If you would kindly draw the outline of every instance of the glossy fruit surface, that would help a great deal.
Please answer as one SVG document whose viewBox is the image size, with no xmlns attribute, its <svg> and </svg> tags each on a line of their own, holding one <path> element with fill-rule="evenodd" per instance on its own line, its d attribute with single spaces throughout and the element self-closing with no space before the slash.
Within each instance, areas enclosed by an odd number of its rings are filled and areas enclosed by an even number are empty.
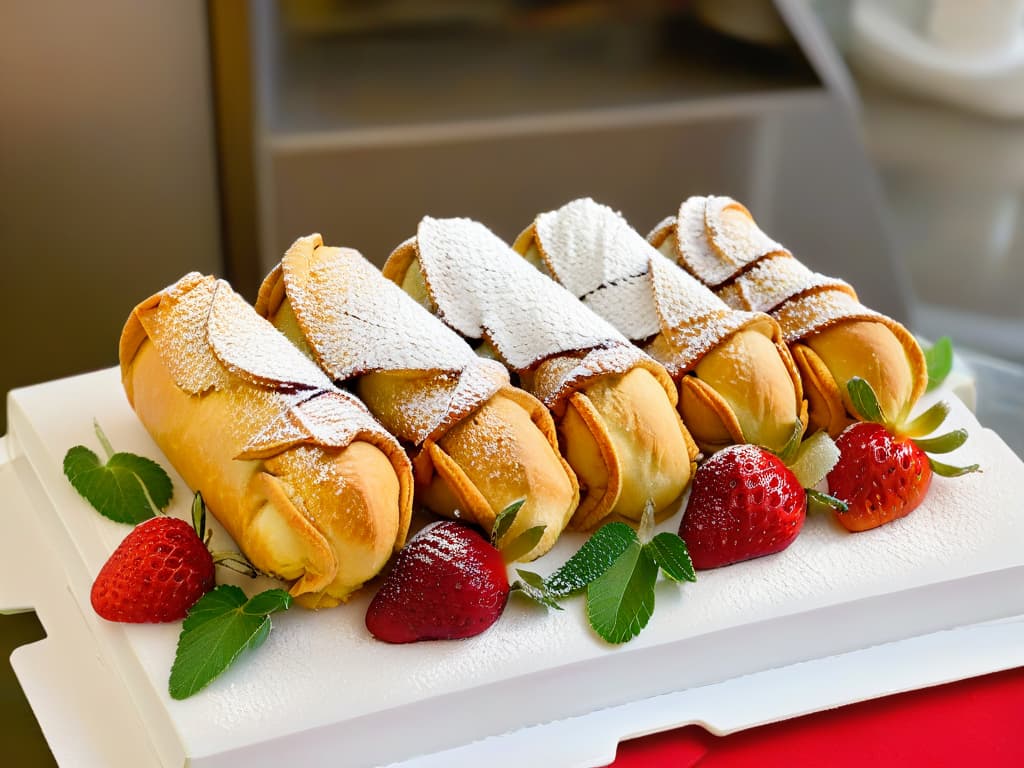
<svg viewBox="0 0 1024 768">
<path fill-rule="evenodd" d="M 134 528 L 111 555 L 97 576 L 91 591 L 91 602 L 97 614 L 110 621 L 136 623 L 168 622 L 183 619 L 193 604 L 215 585 L 213 558 L 191 525 L 177 518 L 160 516 L 147 520 Z"/>
<path fill-rule="evenodd" d="M 788 547 L 802 529 L 806 514 L 806 494 L 795 476 L 776 455 L 752 445 L 734 445 L 719 451 L 698 468 L 678 533 L 685 541 L 696 569 L 709 569 L 778 552 Z"/>
<path fill-rule="evenodd" d="M 933 474 L 928 457 L 912 440 L 895 436 L 881 424 L 862 422 L 850 426 L 836 440 L 841 457 L 828 475 L 829 493 L 848 504 L 847 512 L 836 513 L 836 519 L 850 531 L 862 531 L 877 527 L 907 515 L 923 501 L 930 486 Z"/>
<path fill-rule="evenodd" d="M 405 643 L 426 640 L 467 638 L 483 632 L 499 618 L 505 607 L 509 593 L 506 565 L 500 552 L 475 530 L 459 523 L 446 521 L 428 527 L 417 535 L 399 552 L 394 565 L 370 605 L 366 617 L 366 626 L 377 639 L 392 643 Z"/>
</svg>

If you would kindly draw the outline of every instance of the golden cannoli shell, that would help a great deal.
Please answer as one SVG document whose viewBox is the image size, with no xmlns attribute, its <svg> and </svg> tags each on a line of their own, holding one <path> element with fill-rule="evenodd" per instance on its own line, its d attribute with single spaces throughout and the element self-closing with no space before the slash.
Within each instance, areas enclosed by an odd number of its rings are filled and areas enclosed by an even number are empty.
<svg viewBox="0 0 1024 768">
<path fill-rule="evenodd" d="M 139 305 L 130 318 L 121 339 L 122 378 L 128 398 L 144 426 L 191 489 L 201 491 L 212 513 L 257 568 L 291 582 L 290 591 L 299 603 L 311 608 L 336 605 L 377 574 L 406 537 L 411 512 L 412 482 L 410 465 L 397 443 L 381 430 L 362 430 L 345 445 L 325 445 L 299 428 L 293 433 L 274 425 L 299 425 L 316 411 L 338 418 L 370 419 L 360 405 L 335 390 L 309 390 L 305 410 L 297 423 L 290 402 L 271 386 L 256 384 L 254 373 L 223 365 L 215 355 L 202 355 L 179 344 L 167 312 L 160 312 L 161 294 Z M 192 367 L 216 379 L 216 385 L 195 393 L 181 376 Z M 309 407 L 317 397 L 326 399 L 317 408 Z M 265 329 L 276 338 L 276 332 L 268 324 Z M 204 286 L 200 278 L 196 285 L 199 294 Z"/>
<path fill-rule="evenodd" d="M 580 482 L 580 505 L 571 521 L 572 528 L 589 529 L 611 514 L 638 521 L 649 499 L 660 513 L 684 491 L 692 475 L 698 450 L 676 411 L 677 389 L 662 366 L 625 343 L 592 350 L 560 353 L 544 359 L 535 368 L 519 371 L 524 388 L 536 395 L 552 411 L 557 427 L 560 449 Z M 433 311 L 439 311 L 431 298 L 430 278 L 419 266 L 416 238 L 397 247 L 383 269 L 384 274 Z"/>
<path fill-rule="evenodd" d="M 644 368 L 636 368 L 622 375 L 607 375 L 591 383 L 570 398 L 569 405 L 558 426 L 567 459 L 579 478 L 581 487 L 580 507 L 573 519 L 573 527 L 587 530 L 609 517 L 638 522 L 648 503 L 652 503 L 656 514 L 664 513 L 683 492 L 692 478 L 698 451 L 673 404 L 663 396 L 660 382 Z"/>
<path fill-rule="evenodd" d="M 579 490 L 575 475 L 550 441 L 555 437 L 538 425 L 537 421 L 550 423 L 550 416 L 537 401 L 523 392 L 511 388 L 497 394 L 475 412 L 452 428 L 437 441 L 424 446 L 432 464 L 427 471 L 420 470 L 417 478 L 419 497 L 423 505 L 444 516 L 466 518 L 490 532 L 498 512 L 518 500 L 525 500 L 504 540 L 509 540 L 531 527 L 544 524 L 545 530 L 539 542 L 523 559 L 534 559 L 550 549 L 568 523 L 578 504 Z M 531 412 L 534 403 L 539 410 Z"/>
<path fill-rule="evenodd" d="M 513 537 L 527 528 L 543 525 L 546 530 L 537 545 L 523 559 L 539 557 L 553 545 L 576 507 L 579 492 L 575 477 L 559 453 L 552 417 L 535 398 L 509 385 L 508 373 L 498 362 L 480 360 L 462 339 L 419 306 L 352 250 L 324 246 L 319 234 L 299 239 L 263 283 L 256 308 L 330 375 L 354 382 L 354 390 L 381 423 L 415 452 L 416 500 L 435 513 L 474 522 L 490 532 L 497 514 L 514 501 L 525 500 L 507 536 Z"/>
</svg>

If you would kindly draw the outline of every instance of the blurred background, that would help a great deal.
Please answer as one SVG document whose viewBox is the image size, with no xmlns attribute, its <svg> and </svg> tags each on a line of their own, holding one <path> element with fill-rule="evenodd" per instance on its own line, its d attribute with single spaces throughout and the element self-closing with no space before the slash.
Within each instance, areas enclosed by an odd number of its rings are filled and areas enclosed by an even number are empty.
<svg viewBox="0 0 1024 768">
<path fill-rule="evenodd" d="M 540 212 L 586 195 L 615 207 L 643 234 L 692 194 L 728 194 L 746 203 L 764 229 L 814 268 L 852 281 L 866 304 L 894 315 L 927 339 L 949 334 L 979 375 L 979 416 L 1022 452 L 1024 393 L 1024 5 L 1020 0 L 441 0 L 91 0 L 13 0 L 0 4 L 0 252 L 5 299 L 0 309 L 0 391 L 115 364 L 118 334 L 133 305 L 192 269 L 225 276 L 248 298 L 293 239 L 315 230 L 381 264 L 424 215 L 476 217 L 509 241 Z M 21 735 L 35 728 L 14 684 L 4 682 L 4 721 Z M 12 645 L 42 634 L 30 616 L 0 618 L 0 638 Z M 44 745 L 19 765 L 48 764 Z"/>
</svg>

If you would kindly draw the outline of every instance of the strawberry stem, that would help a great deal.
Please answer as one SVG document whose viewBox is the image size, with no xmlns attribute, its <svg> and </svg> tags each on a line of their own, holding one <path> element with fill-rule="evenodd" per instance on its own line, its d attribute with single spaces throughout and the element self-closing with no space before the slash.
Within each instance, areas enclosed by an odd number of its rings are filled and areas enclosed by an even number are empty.
<svg viewBox="0 0 1024 768">
<path fill-rule="evenodd" d="M 111 459 L 115 452 L 111 444 L 100 426 L 98 420 L 94 418 L 94 431 L 100 444 L 105 452 L 107 461 Z"/>
<path fill-rule="evenodd" d="M 254 578 L 260 575 L 271 576 L 258 569 L 242 555 L 236 552 L 211 552 L 214 564 L 221 566 L 238 573 Z"/>
</svg>

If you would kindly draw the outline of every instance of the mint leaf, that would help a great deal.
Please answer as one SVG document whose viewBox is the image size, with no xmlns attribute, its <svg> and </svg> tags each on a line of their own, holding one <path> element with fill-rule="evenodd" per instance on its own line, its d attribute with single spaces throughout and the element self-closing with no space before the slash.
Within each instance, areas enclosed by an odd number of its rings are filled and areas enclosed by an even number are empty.
<svg viewBox="0 0 1024 768">
<path fill-rule="evenodd" d="M 63 461 L 63 469 L 72 486 L 101 514 L 117 522 L 137 524 L 152 517 L 169 505 L 173 491 L 172 481 L 161 466 L 152 460 L 129 453 L 114 453 L 99 425 L 95 424 L 96 434 L 108 457 L 105 465 L 93 451 L 83 446 L 74 446 L 66 454 Z"/>
<path fill-rule="evenodd" d="M 551 608 L 562 610 L 556 599 L 546 589 L 543 578 L 539 574 L 529 571 L 516 569 L 522 580 L 517 580 L 509 587 L 512 591 L 520 593 L 536 602 Z"/>
<path fill-rule="evenodd" d="M 634 538 L 608 569 L 588 586 L 586 607 L 588 619 L 593 629 L 608 642 L 617 644 L 626 642 L 634 637 L 646 626 L 654 609 L 655 594 L 654 587 L 658 572 L 658 566 L 645 546 Z"/>
<path fill-rule="evenodd" d="M 541 524 L 528 529 L 517 536 L 510 542 L 506 545 L 500 548 L 502 556 L 506 563 L 513 562 L 520 559 L 536 547 L 540 541 L 546 529 L 546 525 Z"/>
<path fill-rule="evenodd" d="M 232 585 L 220 585 L 202 597 L 192 608 L 184 621 L 170 675 L 169 692 L 173 699 L 184 699 L 201 690 L 226 669 L 247 649 L 255 649 L 264 642 L 271 629 L 270 614 L 290 607 L 291 597 L 285 590 L 275 589 L 267 590 L 249 599 L 241 589 Z"/>
<path fill-rule="evenodd" d="M 491 543 L 496 547 L 512 525 L 519 511 L 525 502 L 525 499 L 520 499 L 506 507 L 498 513 L 492 526 Z"/>
<path fill-rule="evenodd" d="M 928 378 L 927 391 L 931 391 L 939 386 L 951 372 L 953 365 L 953 349 L 951 339 L 947 337 L 940 337 L 931 347 L 924 351 Z"/>
<path fill-rule="evenodd" d="M 696 581 L 696 573 L 684 541 L 676 534 L 669 532 L 663 532 L 656 535 L 645 547 L 647 551 L 655 562 L 668 577 L 674 581 Z"/>
<path fill-rule="evenodd" d="M 583 544 L 579 550 L 546 580 L 545 586 L 549 594 L 558 597 L 566 596 L 582 589 L 606 572 L 632 542 L 639 544 L 636 532 L 625 523 L 613 522 L 601 527 Z"/>
<path fill-rule="evenodd" d="M 802 439 L 804 432 L 804 424 L 798 419 L 794 424 L 791 434 L 782 450 L 777 454 L 782 461 L 788 466 L 795 457 L 800 448 Z"/>
</svg>

